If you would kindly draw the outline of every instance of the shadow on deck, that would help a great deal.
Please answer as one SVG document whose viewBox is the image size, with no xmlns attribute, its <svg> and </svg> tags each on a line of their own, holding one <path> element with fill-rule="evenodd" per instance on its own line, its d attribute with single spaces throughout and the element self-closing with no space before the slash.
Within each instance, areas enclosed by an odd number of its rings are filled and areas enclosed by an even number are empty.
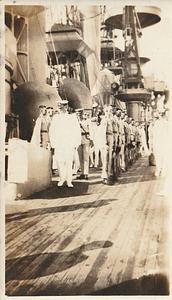
<svg viewBox="0 0 172 300">
<path fill-rule="evenodd" d="M 110 248 L 113 244 L 112 242 L 107 240 L 108 241 L 96 241 L 86 244 L 84 244 L 70 251 L 61 251 L 54 253 L 40 253 L 12 259 L 6 260 L 6 282 L 13 280 L 25 280 L 34 279 L 58 273 L 68 269 L 86 260 L 90 256 L 83 253 L 91 250 L 92 251 L 101 248 Z"/>
<path fill-rule="evenodd" d="M 105 200 L 107 199 L 98 200 L 91 202 L 81 203 L 69 205 L 59 206 L 44 208 L 32 209 L 28 211 L 24 212 L 17 213 L 11 214 L 7 214 L 6 217 L 6 221 L 7 223 L 12 221 L 21 220 L 25 218 L 31 218 L 35 216 L 53 213 L 59 213 L 75 211 L 81 209 L 97 208 L 108 205 L 109 204 L 113 201 L 117 201 L 118 199 L 113 198 L 115 199 L 111 199 Z"/>
<path fill-rule="evenodd" d="M 88 181 L 73 180 L 74 188 L 71 189 L 64 185 L 65 186 L 59 187 L 57 185 L 57 181 L 53 181 L 50 187 L 47 189 L 40 192 L 35 193 L 27 198 L 28 200 L 39 199 L 57 199 L 62 198 L 75 197 L 83 195 L 89 195 L 97 192 L 102 185 L 103 184 L 102 182 L 100 170 L 91 170 L 91 173 Z M 136 164 L 131 167 L 127 172 L 121 174 L 118 179 L 114 184 L 120 185 L 125 184 L 140 182 L 143 182 L 157 180 L 153 174 L 154 167 L 144 166 L 143 165 L 139 166 L 139 161 L 137 161 L 137 166 Z"/>
<path fill-rule="evenodd" d="M 169 281 L 166 275 L 162 274 L 150 274 L 150 275 L 139 277 L 141 278 L 126 281 L 116 285 L 111 286 L 105 289 L 99 290 L 95 292 L 83 292 L 83 290 L 78 287 L 73 286 L 73 287 L 66 284 L 59 284 L 56 282 L 50 282 L 46 287 L 42 286 L 39 290 L 31 292 L 28 291 L 34 287 L 27 283 L 21 284 L 19 288 L 14 292 L 13 292 L 12 296 L 25 296 L 23 295 L 32 296 L 75 296 L 73 295 L 82 296 L 113 296 L 117 295 L 122 296 L 150 296 L 148 295 L 155 296 L 167 296 L 170 294 L 169 287 Z M 87 258 L 84 254 L 83 260 Z M 7 291 L 7 295 L 10 296 L 10 295 Z"/>
<path fill-rule="evenodd" d="M 111 286 L 107 288 L 100 290 L 97 291 L 93 293 L 89 293 L 88 295 L 169 295 L 169 281 L 166 275 L 164 274 L 150 274 L 150 275 L 139 277 L 141 278 L 126 281 L 116 285 Z"/>
</svg>

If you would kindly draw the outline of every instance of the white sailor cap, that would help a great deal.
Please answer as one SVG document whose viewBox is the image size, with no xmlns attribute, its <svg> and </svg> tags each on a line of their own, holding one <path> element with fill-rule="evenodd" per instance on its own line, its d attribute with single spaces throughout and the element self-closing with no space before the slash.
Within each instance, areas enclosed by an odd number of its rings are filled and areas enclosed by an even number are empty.
<svg viewBox="0 0 172 300">
<path fill-rule="evenodd" d="M 128 115 L 128 121 L 132 121 L 133 120 L 131 116 L 130 118 Z"/>
<path fill-rule="evenodd" d="M 58 103 L 61 105 L 67 105 L 68 104 L 68 100 L 66 99 L 64 100 L 62 100 Z"/>
<path fill-rule="evenodd" d="M 92 105 L 93 108 L 96 108 L 98 105 L 95 101 Z"/>
<path fill-rule="evenodd" d="M 83 108 L 77 108 L 76 107 L 75 112 L 80 112 L 84 110 Z"/>
</svg>

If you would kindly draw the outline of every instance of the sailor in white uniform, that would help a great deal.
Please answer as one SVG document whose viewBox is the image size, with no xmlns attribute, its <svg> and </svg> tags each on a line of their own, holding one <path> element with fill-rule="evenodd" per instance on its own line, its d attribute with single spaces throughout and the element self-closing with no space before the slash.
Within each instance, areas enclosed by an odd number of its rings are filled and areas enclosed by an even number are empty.
<svg viewBox="0 0 172 300">
<path fill-rule="evenodd" d="M 145 127 L 144 123 L 141 123 L 139 127 L 139 131 L 141 142 L 141 150 L 140 148 L 141 154 L 142 156 L 146 156 L 149 155 L 149 152 L 147 144 L 146 137 Z"/>
<path fill-rule="evenodd" d="M 155 158 L 156 167 L 155 174 L 156 177 L 159 176 L 164 173 L 165 170 L 167 165 L 166 160 L 166 151 L 167 147 L 168 149 L 167 142 L 168 122 L 164 116 L 164 114 L 162 118 L 161 114 L 156 113 L 158 114 L 155 116 L 155 120 L 153 129 L 152 140 L 153 151 Z"/>
<path fill-rule="evenodd" d="M 103 122 L 99 124 L 98 118 L 97 116 L 96 121 L 93 122 L 93 138 L 94 148 L 95 158 L 95 162 L 94 164 L 96 168 L 99 166 L 99 156 L 101 160 L 102 163 L 103 152 L 104 153 L 103 151 L 105 151 L 104 149 L 106 146 L 106 126 L 104 126 Z"/>
<path fill-rule="evenodd" d="M 72 167 L 74 158 L 74 154 L 81 142 L 81 132 L 78 120 L 75 114 L 68 114 L 68 100 L 61 100 L 61 109 L 60 114 L 54 115 L 50 127 L 49 132 L 51 147 L 55 149 L 55 155 L 59 172 L 60 180 L 58 183 L 58 186 L 62 186 L 66 180 L 68 187 L 73 187 L 72 180 Z"/>
</svg>

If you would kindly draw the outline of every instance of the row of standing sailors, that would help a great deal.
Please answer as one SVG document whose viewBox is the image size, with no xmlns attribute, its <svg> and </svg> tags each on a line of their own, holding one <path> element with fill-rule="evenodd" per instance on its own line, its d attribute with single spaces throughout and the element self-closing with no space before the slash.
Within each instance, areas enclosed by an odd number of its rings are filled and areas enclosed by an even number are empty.
<svg viewBox="0 0 172 300">
<path fill-rule="evenodd" d="M 102 117 L 100 125 L 102 134 L 104 134 L 104 143 L 102 143 L 102 147 L 99 148 L 99 152 L 101 153 L 102 167 L 102 176 L 103 182 L 109 184 L 113 184 L 118 177 L 120 173 L 126 171 L 131 164 L 138 158 L 141 153 L 141 149 L 144 148 L 144 151 L 147 151 L 145 131 L 142 125 L 141 126 L 131 118 L 128 117 L 126 113 L 114 107 L 109 106 L 104 108 L 104 114 Z"/>
<path fill-rule="evenodd" d="M 75 115 L 80 127 L 81 138 L 73 154 L 73 162 L 72 166 L 73 170 L 73 174 L 81 173 L 77 178 L 81 180 L 88 180 L 90 167 L 101 168 L 101 177 L 104 184 L 113 184 L 121 172 L 125 172 L 134 161 L 142 154 L 147 154 L 146 134 L 145 133 L 144 124 L 140 124 L 132 119 L 128 117 L 126 113 L 115 107 L 109 106 L 104 106 L 103 110 L 91 117 L 90 112 L 91 111 L 79 109 L 75 111 L 72 115 Z M 58 119 L 58 116 L 61 116 L 61 108 L 55 114 L 52 107 L 46 107 L 42 105 L 40 108 L 40 115 L 36 122 L 31 142 L 36 143 L 42 147 L 48 149 L 54 148 L 52 144 L 49 132 L 53 118 Z M 65 141 L 65 147 L 68 147 L 68 141 Z M 57 170 L 59 167 L 59 162 L 57 158 Z M 73 186 L 70 181 L 68 186 Z M 57 142 L 62 143 L 62 139 Z M 62 119 L 66 116 L 62 115 Z M 57 133 L 53 133 L 54 136 Z"/>
</svg>

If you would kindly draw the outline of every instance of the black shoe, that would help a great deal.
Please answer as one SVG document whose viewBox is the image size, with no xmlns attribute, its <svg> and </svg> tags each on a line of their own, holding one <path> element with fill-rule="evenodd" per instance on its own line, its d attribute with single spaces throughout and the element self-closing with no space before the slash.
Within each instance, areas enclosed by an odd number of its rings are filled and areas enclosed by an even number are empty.
<svg viewBox="0 0 172 300">
<path fill-rule="evenodd" d="M 114 185 L 114 180 L 109 180 L 111 179 L 107 180 L 107 183 L 105 184 L 110 185 Z"/>
<path fill-rule="evenodd" d="M 85 179 L 85 175 L 83 174 L 81 174 L 81 175 L 76 178 L 77 179 L 81 179 L 79 180 Z"/>
</svg>

